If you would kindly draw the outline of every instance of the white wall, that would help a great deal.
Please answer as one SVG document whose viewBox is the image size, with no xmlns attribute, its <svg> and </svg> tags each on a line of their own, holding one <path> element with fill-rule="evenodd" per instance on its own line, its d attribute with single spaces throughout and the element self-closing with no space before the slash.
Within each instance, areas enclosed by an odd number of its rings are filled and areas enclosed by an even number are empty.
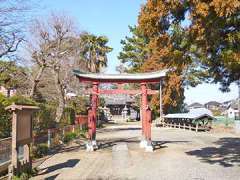
<svg viewBox="0 0 240 180">
<path fill-rule="evenodd" d="M 236 114 L 238 113 L 238 111 L 233 109 L 233 108 L 230 107 L 227 111 L 228 118 L 235 118 Z"/>
</svg>

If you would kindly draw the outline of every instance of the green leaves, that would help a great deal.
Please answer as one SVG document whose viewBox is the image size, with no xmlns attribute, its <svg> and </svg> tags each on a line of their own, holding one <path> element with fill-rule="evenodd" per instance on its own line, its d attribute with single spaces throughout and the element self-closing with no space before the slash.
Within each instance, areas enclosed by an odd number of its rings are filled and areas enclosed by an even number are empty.
<svg viewBox="0 0 240 180">
<path fill-rule="evenodd" d="M 112 51 L 112 48 L 108 46 L 107 47 L 108 39 L 106 36 L 97 36 L 92 34 L 86 33 L 85 33 L 80 36 L 81 45 L 83 50 L 81 51 L 81 55 L 86 62 L 88 67 L 88 70 L 92 72 L 99 72 L 103 69 L 102 68 L 107 66 L 107 54 Z"/>
<path fill-rule="evenodd" d="M 0 59 L 0 85 L 3 86 L 8 89 L 15 88 L 17 88 L 21 86 L 25 83 L 27 79 L 26 68 L 21 67 L 17 65 L 14 61 L 1 61 Z"/>
<path fill-rule="evenodd" d="M 149 51 L 147 46 L 149 41 L 149 39 L 142 34 L 139 29 L 135 26 L 129 26 L 129 29 L 132 34 L 131 38 L 126 36 L 124 40 L 121 40 L 122 47 L 122 51 L 119 54 L 118 58 L 122 63 L 126 63 L 128 67 L 127 71 L 130 72 L 139 72 L 141 67 L 147 58 L 148 53 Z"/>
<path fill-rule="evenodd" d="M 231 83 L 240 79 L 240 47 L 239 43 L 240 39 L 240 33 L 239 29 L 240 21 L 240 3 L 234 1 L 216 0 L 212 0 L 208 2 L 202 0 L 196 1 L 185 0 L 177 2 L 173 0 L 168 1 L 158 0 L 159 1 L 148 0 L 141 10 L 141 12 L 138 20 L 139 28 L 150 40 L 149 45 L 150 43 L 153 54 L 149 55 L 151 59 L 160 59 L 165 64 L 182 68 L 187 72 L 188 80 L 189 84 L 197 84 L 191 80 L 200 79 L 209 81 L 211 75 L 212 82 L 220 82 L 222 85 L 222 90 L 227 89 Z M 193 76 L 197 70 L 196 77 Z M 184 26 L 185 22 L 189 25 Z M 199 71 L 203 71 L 203 73 L 199 73 Z M 161 38 L 165 36 L 168 38 Z"/>
</svg>

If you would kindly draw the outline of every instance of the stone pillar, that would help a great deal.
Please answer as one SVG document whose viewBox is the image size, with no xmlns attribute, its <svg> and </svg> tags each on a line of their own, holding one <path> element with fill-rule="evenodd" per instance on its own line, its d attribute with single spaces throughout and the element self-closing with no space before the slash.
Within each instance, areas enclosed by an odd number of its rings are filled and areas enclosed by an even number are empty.
<svg viewBox="0 0 240 180">
<path fill-rule="evenodd" d="M 32 167 L 32 163 L 30 155 L 30 144 L 26 144 L 23 146 L 24 152 L 24 157 L 23 158 L 27 166 L 27 168 L 31 169 Z"/>
<path fill-rule="evenodd" d="M 147 90 L 146 83 L 141 83 L 141 90 L 142 94 L 141 101 L 141 111 L 142 119 L 141 117 L 142 123 L 142 138 L 140 143 L 140 147 L 146 147 L 147 143 L 146 138 L 146 117 L 147 101 Z"/>
<path fill-rule="evenodd" d="M 48 148 L 52 147 L 51 146 L 51 131 L 52 130 L 48 129 L 48 142 L 47 140 Z"/>
</svg>

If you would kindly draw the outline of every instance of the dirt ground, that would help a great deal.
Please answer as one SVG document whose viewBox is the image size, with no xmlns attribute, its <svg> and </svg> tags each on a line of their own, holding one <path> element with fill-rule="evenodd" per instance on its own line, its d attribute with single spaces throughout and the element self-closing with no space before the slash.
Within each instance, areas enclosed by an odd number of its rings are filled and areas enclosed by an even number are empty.
<svg viewBox="0 0 240 180">
<path fill-rule="evenodd" d="M 129 123 L 126 125 L 109 125 L 105 128 L 98 130 L 97 134 L 97 138 L 99 145 L 99 150 L 92 152 L 85 152 L 83 145 L 77 144 L 60 153 L 54 155 L 39 166 L 40 170 L 39 175 L 31 179 L 64 179 L 68 180 L 75 179 L 144 179 L 153 180 L 157 179 L 164 180 L 227 180 L 240 180 L 240 136 L 224 132 L 220 133 L 202 132 L 196 132 L 187 130 L 166 128 L 152 128 L 152 137 L 155 149 L 153 153 L 146 152 L 138 146 L 141 133 L 140 123 Z"/>
</svg>

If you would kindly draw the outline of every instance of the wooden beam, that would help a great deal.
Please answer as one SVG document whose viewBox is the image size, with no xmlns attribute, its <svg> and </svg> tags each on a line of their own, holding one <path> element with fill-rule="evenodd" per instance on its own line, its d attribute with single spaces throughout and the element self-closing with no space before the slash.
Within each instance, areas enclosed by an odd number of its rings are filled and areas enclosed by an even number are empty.
<svg viewBox="0 0 240 180">
<path fill-rule="evenodd" d="M 142 90 L 132 90 L 116 89 L 106 90 L 100 89 L 98 93 L 99 94 L 122 94 L 135 95 L 143 93 L 140 91 Z M 160 92 L 156 90 L 154 90 L 148 89 L 147 92 L 148 95 L 152 95 L 157 94 Z M 91 90 L 87 90 L 89 91 L 84 91 L 83 94 L 94 94 L 96 93 Z"/>
</svg>

